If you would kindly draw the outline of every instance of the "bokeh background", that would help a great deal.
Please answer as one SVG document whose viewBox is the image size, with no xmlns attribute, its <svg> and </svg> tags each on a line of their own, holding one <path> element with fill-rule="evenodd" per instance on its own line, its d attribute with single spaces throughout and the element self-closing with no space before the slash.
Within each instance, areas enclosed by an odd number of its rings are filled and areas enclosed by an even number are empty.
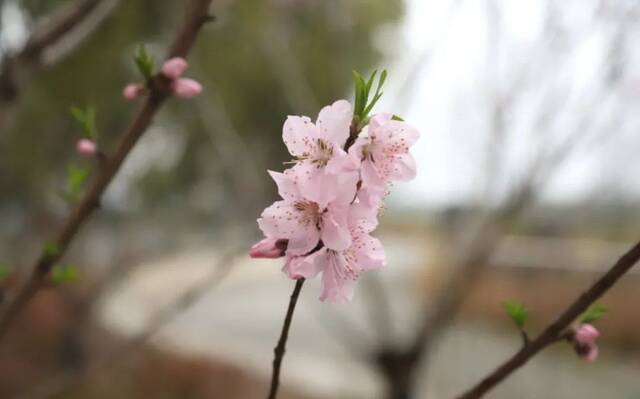
<svg viewBox="0 0 640 399">
<path fill-rule="evenodd" d="M 74 283 L 48 287 L 34 298 L 0 350 L 0 398 L 257 398 L 265 396 L 272 355 L 293 283 L 280 272 L 281 262 L 249 260 L 246 249 L 259 237 L 255 217 L 277 197 L 266 169 L 280 170 L 289 158 L 279 136 L 286 114 L 304 114 L 314 118 L 321 106 L 352 95 L 351 71 L 389 70 L 385 94 L 376 111 L 393 112 L 419 128 L 423 135 L 413 151 L 419 166 L 416 180 L 394 186 L 378 232 L 388 253 L 388 268 L 362 278 L 353 303 L 339 306 L 319 302 L 317 282 L 305 286 L 294 321 L 284 365 L 282 398 L 453 398 L 518 349 L 521 339 L 501 308 L 506 300 L 525 303 L 530 313 L 529 331 L 534 335 L 636 240 L 640 218 L 637 148 L 640 144 L 640 2 L 633 0 L 480 0 L 214 0 L 215 21 L 204 29 L 191 56 L 187 75 L 204 83 L 204 94 L 192 100 L 171 100 L 159 114 L 106 193 L 99 213 L 85 226 L 63 261 L 76 267 L 80 276 Z M 122 86 L 139 79 L 132 56 L 141 43 L 159 60 L 183 13 L 184 1 L 104 0 L 69 44 L 42 66 L 24 71 L 16 94 L 0 90 L 0 261 L 3 267 L 2 289 L 9 295 L 70 210 L 61 196 L 69 163 L 91 168 L 96 166 L 73 153 L 80 129 L 68 112 L 71 105 L 96 107 L 100 146 L 108 153 L 139 104 L 123 101 Z M 559 344 L 539 356 L 491 394 L 489 398 L 640 398 L 640 277 L 635 270 L 601 300 L 610 311 L 598 325 L 603 334 L 600 359 L 593 365 L 580 360 L 569 345 Z M 20 49 L 37 21 L 74 1 L 6 0 L 0 2 L 0 52 L 4 58 Z M 403 356 L 426 324 L 420 362 L 408 366 Z"/>
</svg>

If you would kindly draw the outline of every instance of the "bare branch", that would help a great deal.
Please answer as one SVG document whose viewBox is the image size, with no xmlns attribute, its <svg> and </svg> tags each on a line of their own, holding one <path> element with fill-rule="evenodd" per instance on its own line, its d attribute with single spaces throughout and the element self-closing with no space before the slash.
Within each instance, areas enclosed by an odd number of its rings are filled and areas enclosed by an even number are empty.
<svg viewBox="0 0 640 399">
<path fill-rule="evenodd" d="M 279 379 L 281 366 L 284 355 L 289 332 L 292 321 L 293 315 L 300 292 L 306 279 L 302 278 L 297 280 L 293 291 L 291 295 L 288 308 L 279 340 L 274 350 L 273 370 L 270 388 L 268 396 L 268 399 L 276 399 L 279 386 Z"/>
<path fill-rule="evenodd" d="M 20 311 L 28 300 L 39 290 L 53 266 L 62 257 L 83 224 L 99 206 L 101 196 L 118 171 L 127 156 L 151 123 L 153 117 L 171 93 L 167 80 L 161 75 L 157 75 L 149 81 L 150 92 L 144 104 L 123 134 L 114 155 L 105 159 L 95 178 L 86 193 L 69 216 L 54 241 L 56 251 L 43 251 L 35 265 L 27 282 L 21 289 L 14 300 L 9 304 L 0 317 L 0 340 L 5 335 L 15 317 Z M 185 56 L 195 41 L 196 34 L 208 17 L 208 10 L 212 0 L 192 0 L 185 20 L 169 50 L 168 58 L 175 56 Z"/>
<path fill-rule="evenodd" d="M 613 265 L 609 271 L 605 274 L 583 293 L 554 321 L 536 338 L 525 346 L 512 357 L 496 369 L 465 393 L 458 397 L 458 399 L 473 399 L 480 398 L 545 348 L 561 339 L 572 322 L 584 312 L 596 301 L 601 297 L 623 276 L 640 260 L 640 242 L 638 242 Z"/>
</svg>

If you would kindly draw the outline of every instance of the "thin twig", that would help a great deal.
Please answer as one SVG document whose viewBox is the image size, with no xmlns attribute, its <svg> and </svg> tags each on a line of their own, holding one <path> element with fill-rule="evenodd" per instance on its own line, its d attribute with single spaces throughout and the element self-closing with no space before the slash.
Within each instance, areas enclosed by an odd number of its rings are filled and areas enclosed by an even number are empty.
<svg viewBox="0 0 640 399">
<path fill-rule="evenodd" d="M 605 274 L 583 293 L 554 321 L 535 339 L 519 351 L 512 357 L 484 378 L 480 382 L 465 393 L 458 397 L 458 399 L 475 399 L 480 398 L 545 348 L 561 339 L 572 322 L 584 312 L 596 301 L 601 297 L 623 276 L 640 260 L 640 242 L 638 242 L 613 265 L 606 274 Z"/>
<path fill-rule="evenodd" d="M 40 289 L 48 274 L 57 261 L 62 257 L 83 224 L 99 206 L 101 196 L 122 165 L 127 156 L 151 123 L 153 117 L 171 93 L 169 89 L 167 79 L 158 74 L 149 82 L 150 92 L 144 104 L 124 133 L 113 156 L 106 159 L 88 190 L 67 219 L 53 243 L 55 244 L 55 251 L 43 251 L 35 265 L 27 282 L 18 293 L 13 302 L 9 303 L 0 317 L 0 340 L 4 337 L 12 322 L 23 307 L 34 294 Z M 167 58 L 178 56 L 185 56 L 193 45 L 198 31 L 209 18 L 208 11 L 212 0 L 193 0 L 182 27 L 178 32 L 170 48 Z"/>
<path fill-rule="evenodd" d="M 289 304 L 280 337 L 276 347 L 274 349 L 273 369 L 270 388 L 267 398 L 272 399 L 276 398 L 279 385 L 279 380 L 281 365 L 285 352 L 285 348 L 288 337 L 288 335 L 292 321 L 293 315 L 300 292 L 306 279 L 302 278 L 297 280 L 293 291 L 291 295 Z"/>
</svg>

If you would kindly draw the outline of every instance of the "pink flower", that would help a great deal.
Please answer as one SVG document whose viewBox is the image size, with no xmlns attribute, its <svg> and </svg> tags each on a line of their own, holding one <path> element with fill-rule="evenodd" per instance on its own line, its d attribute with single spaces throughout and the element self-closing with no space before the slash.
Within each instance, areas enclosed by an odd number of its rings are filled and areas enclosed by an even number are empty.
<svg viewBox="0 0 640 399">
<path fill-rule="evenodd" d="M 287 246 L 287 241 L 270 238 L 265 238 L 252 246 L 249 253 L 252 258 L 271 258 L 275 259 L 284 256 Z"/>
<path fill-rule="evenodd" d="M 163 65 L 161 69 L 161 73 L 166 77 L 172 80 L 179 78 L 184 72 L 188 66 L 187 61 L 183 58 L 179 57 L 175 57 L 166 61 Z"/>
<path fill-rule="evenodd" d="M 348 205 L 355 192 L 355 181 L 347 182 L 342 185 L 325 186 L 324 188 L 334 193 L 335 200 L 323 206 L 309 199 L 301 188 L 295 171 L 289 170 L 284 173 L 269 172 L 277 184 L 279 193 L 283 200 L 276 202 L 269 207 L 265 209 L 258 221 L 259 226 L 267 238 L 288 239 L 288 244 L 286 254 L 294 256 L 305 255 L 314 249 L 322 239 L 323 246 L 338 250 L 346 249 L 351 243 L 351 239 L 347 225 Z"/>
<path fill-rule="evenodd" d="M 353 111 L 351 104 L 345 100 L 339 100 L 321 110 L 315 124 L 308 117 L 292 116 L 288 117 L 283 127 L 283 140 L 290 153 L 295 159 L 294 169 L 300 178 L 299 183 L 307 198 L 318 203 L 323 207 L 334 199 L 334 193 L 326 188 L 330 186 L 341 185 L 346 181 L 352 181 L 357 182 L 357 171 L 358 163 L 342 149 L 350 133 L 350 127 Z"/>
<path fill-rule="evenodd" d="M 596 340 L 600 335 L 599 331 L 591 324 L 582 324 L 574 328 L 573 335 L 574 349 L 578 355 L 587 361 L 592 362 L 596 360 L 598 356 L 598 348 L 596 342 Z"/>
<path fill-rule="evenodd" d="M 78 140 L 76 144 L 76 150 L 78 154 L 84 157 L 91 157 L 95 155 L 97 151 L 97 146 L 95 142 L 91 140 L 86 138 L 81 138 L 83 139 Z"/>
<path fill-rule="evenodd" d="M 200 83 L 194 80 L 186 78 L 180 78 L 173 81 L 172 86 L 173 91 L 176 96 L 183 98 L 191 98 L 196 96 L 202 92 L 202 87 Z"/>
<path fill-rule="evenodd" d="M 293 257 L 288 259 L 284 269 L 285 273 L 293 279 L 306 278 L 312 278 L 322 272 L 322 286 L 320 300 L 338 303 L 350 301 L 353 297 L 356 282 L 360 274 L 365 271 L 373 270 L 383 267 L 386 263 L 384 250 L 380 241 L 368 234 L 375 226 L 370 220 L 360 219 L 355 220 L 352 216 L 349 225 L 349 232 L 351 236 L 351 246 L 342 250 L 336 250 L 324 247 L 305 257 Z M 351 206 L 358 209 L 358 203 Z M 350 215 L 360 214 L 356 212 Z"/>
<path fill-rule="evenodd" d="M 140 84 L 136 84 L 130 83 L 125 86 L 123 90 L 123 97 L 128 100 L 132 100 L 138 97 L 144 92 L 145 88 Z"/>
<path fill-rule="evenodd" d="M 405 181 L 413 179 L 416 174 L 416 166 L 415 161 L 408 149 L 419 139 L 419 133 L 415 128 L 404 122 L 392 120 L 391 114 L 378 114 L 371 118 L 368 127 L 368 137 L 359 137 L 349 151 L 350 155 L 361 161 L 361 171 L 362 187 L 382 195 L 385 191 L 387 182 L 394 180 Z"/>
</svg>

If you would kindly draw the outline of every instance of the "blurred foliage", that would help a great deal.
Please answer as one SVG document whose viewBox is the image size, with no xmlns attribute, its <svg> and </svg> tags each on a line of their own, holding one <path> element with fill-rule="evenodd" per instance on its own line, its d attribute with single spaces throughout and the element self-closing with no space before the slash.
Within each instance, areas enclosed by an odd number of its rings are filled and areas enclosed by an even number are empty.
<svg viewBox="0 0 640 399">
<path fill-rule="evenodd" d="M 164 134 L 178 154 L 173 167 L 155 167 L 152 161 L 132 185 L 137 204 L 160 211 L 170 207 L 181 207 L 211 201 L 210 213 L 223 213 L 230 203 L 254 211 L 264 206 L 274 192 L 264 169 L 281 169 L 281 163 L 289 158 L 280 139 L 281 126 L 287 114 L 305 113 L 315 118 L 320 106 L 351 95 L 351 70 L 369 71 L 381 61 L 381 55 L 372 43 L 372 36 L 382 24 L 397 23 L 402 13 L 402 0 L 351 1 L 215 0 L 213 11 L 217 18 L 201 35 L 186 75 L 201 80 L 205 87 L 205 95 L 192 101 L 172 100 L 156 119 L 156 126 L 164 127 L 166 131 L 152 130 L 151 135 Z M 75 157 L 73 144 L 81 133 L 68 111 L 70 106 L 95 107 L 98 113 L 97 127 L 101 134 L 99 145 L 108 153 L 139 104 L 123 101 L 120 91 L 127 82 L 140 80 L 132 57 L 141 43 L 159 60 L 183 14 L 184 2 L 121 1 L 116 11 L 82 47 L 61 63 L 37 75 L 22 94 L 19 110 L 11 127 L 3 132 L 0 156 L 0 187 L 3 202 L 18 203 L 28 210 L 45 211 L 52 205 L 42 199 L 63 185 L 66 165 Z M 34 19 L 64 2 L 31 0 L 23 3 Z M 237 135 L 236 147 L 223 144 L 225 134 Z M 291 95 L 291 91 L 301 86 L 310 88 L 307 96 Z M 248 173 L 260 177 L 256 184 L 247 184 Z M 233 160 L 232 164 L 219 165 L 224 156 Z M 210 120 L 209 110 L 218 117 Z"/>
</svg>

